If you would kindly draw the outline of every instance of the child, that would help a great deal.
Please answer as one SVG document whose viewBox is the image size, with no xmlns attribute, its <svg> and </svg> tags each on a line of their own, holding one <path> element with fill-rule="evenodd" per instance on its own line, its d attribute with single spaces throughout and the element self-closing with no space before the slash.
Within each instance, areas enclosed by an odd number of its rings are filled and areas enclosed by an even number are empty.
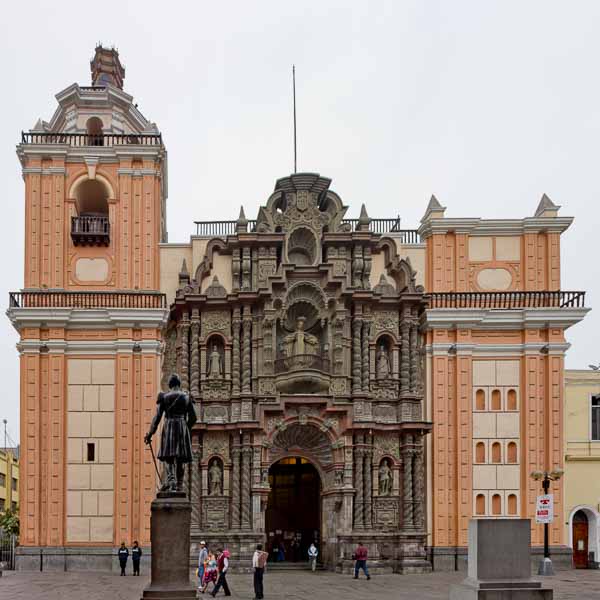
<svg viewBox="0 0 600 600">
<path fill-rule="evenodd" d="M 217 563 L 214 553 L 210 552 L 204 566 L 203 586 L 200 593 L 205 593 L 210 582 L 214 583 L 213 584 L 213 590 L 215 586 L 217 581 Z"/>
</svg>

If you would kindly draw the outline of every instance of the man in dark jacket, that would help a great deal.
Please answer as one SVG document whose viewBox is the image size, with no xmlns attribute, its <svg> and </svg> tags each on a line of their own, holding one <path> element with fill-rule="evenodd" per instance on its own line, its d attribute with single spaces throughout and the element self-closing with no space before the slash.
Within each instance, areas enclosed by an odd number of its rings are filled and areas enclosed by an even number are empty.
<svg viewBox="0 0 600 600">
<path fill-rule="evenodd" d="M 354 579 L 358 579 L 359 570 L 362 568 L 368 580 L 370 580 L 370 576 L 368 570 L 367 564 L 367 560 L 368 552 L 366 547 L 362 545 L 362 543 L 359 539 L 357 547 L 354 554 L 355 563 L 354 574 Z"/>
<path fill-rule="evenodd" d="M 150 444 L 152 436 L 157 430 L 162 417 L 166 416 L 162 431 L 160 448 L 158 459 L 165 463 L 166 479 L 161 490 L 174 492 L 183 490 L 183 484 L 185 464 L 192 462 L 192 451 L 190 431 L 197 419 L 193 404 L 187 394 L 180 389 L 181 383 L 179 376 L 173 373 L 169 380 L 169 393 L 159 393 L 157 401 L 157 412 L 144 439 L 146 444 Z"/>
<path fill-rule="evenodd" d="M 120 547 L 118 551 L 118 557 L 121 570 L 120 576 L 126 576 L 125 570 L 127 561 L 129 555 L 129 551 L 125 545 L 125 542 L 122 542 Z"/>
<path fill-rule="evenodd" d="M 140 572 L 140 561 L 142 554 L 142 550 L 139 546 L 137 540 L 133 542 L 132 552 L 133 574 L 139 576 Z"/>
</svg>

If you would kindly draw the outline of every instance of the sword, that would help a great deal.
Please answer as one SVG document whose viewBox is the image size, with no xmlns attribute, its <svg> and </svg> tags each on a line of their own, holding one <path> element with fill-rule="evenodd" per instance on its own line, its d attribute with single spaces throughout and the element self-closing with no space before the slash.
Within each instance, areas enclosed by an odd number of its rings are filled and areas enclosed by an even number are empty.
<svg viewBox="0 0 600 600">
<path fill-rule="evenodd" d="M 148 441 L 148 445 L 150 449 L 152 458 L 155 468 L 157 476 L 160 482 L 161 486 L 163 485 L 162 479 L 158 468 L 157 463 L 154 452 L 151 439 Z"/>
</svg>

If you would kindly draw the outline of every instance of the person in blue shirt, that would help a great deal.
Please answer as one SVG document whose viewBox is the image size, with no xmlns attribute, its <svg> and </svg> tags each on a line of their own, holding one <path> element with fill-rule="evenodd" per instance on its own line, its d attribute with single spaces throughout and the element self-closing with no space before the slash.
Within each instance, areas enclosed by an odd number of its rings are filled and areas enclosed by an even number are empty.
<svg viewBox="0 0 600 600">
<path fill-rule="evenodd" d="M 129 551 L 125 545 L 125 542 L 121 542 L 121 545 L 118 551 L 118 557 L 121 570 L 120 576 L 126 576 L 125 570 L 127 561 L 129 555 Z"/>
</svg>

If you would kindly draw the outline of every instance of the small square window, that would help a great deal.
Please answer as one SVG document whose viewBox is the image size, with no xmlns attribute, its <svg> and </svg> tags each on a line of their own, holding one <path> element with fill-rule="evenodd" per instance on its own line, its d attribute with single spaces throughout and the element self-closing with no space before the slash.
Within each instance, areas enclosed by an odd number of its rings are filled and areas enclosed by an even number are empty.
<svg viewBox="0 0 600 600">
<path fill-rule="evenodd" d="M 94 462 L 95 460 L 95 443 L 91 442 L 92 443 L 87 443 L 87 461 L 90 462 Z"/>
</svg>

